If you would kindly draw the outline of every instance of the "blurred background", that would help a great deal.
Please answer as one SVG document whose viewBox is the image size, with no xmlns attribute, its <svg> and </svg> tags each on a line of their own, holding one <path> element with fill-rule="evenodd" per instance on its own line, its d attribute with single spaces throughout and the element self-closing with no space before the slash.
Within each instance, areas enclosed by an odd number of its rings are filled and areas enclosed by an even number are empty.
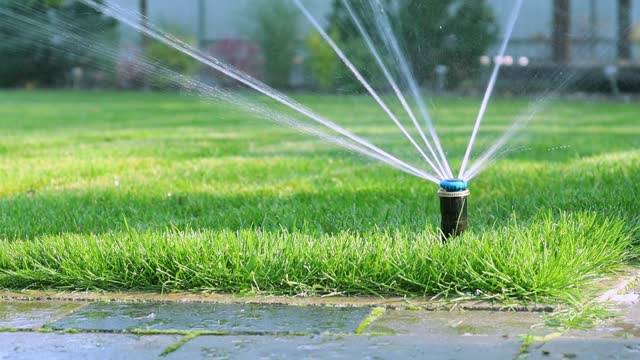
<svg viewBox="0 0 640 360">
<path fill-rule="evenodd" d="M 428 91 L 477 95 L 483 91 L 494 62 L 502 62 L 503 68 L 497 90 L 502 94 L 535 92 L 555 87 L 560 72 L 569 81 L 561 91 L 609 94 L 640 92 L 640 0 L 542 0 L 525 2 L 507 52 L 504 57 L 494 57 L 513 6 L 512 0 L 386 0 L 385 5 L 419 83 Z M 0 0 L 0 19 L 16 19 L 8 14 L 20 14 L 51 27 L 45 34 L 11 21 L 0 21 L 0 88 L 57 88 L 159 90 L 167 88 L 166 81 L 136 67 L 141 57 L 153 59 L 180 73 L 210 84 L 232 87 L 236 84 L 166 46 L 148 39 L 129 27 L 107 17 L 76 1 L 64 0 Z M 335 93 L 361 92 L 361 87 L 290 0 L 103 0 L 108 4 L 113 4 L 143 15 L 163 29 L 238 69 L 279 89 Z M 371 59 L 340 0 L 317 0 L 304 2 L 329 34 L 337 40 L 354 63 L 375 81 L 381 74 L 366 73 Z M 117 56 L 105 57 L 88 50 L 77 48 L 64 34 L 79 29 L 94 42 L 110 49 Z M 353 4 L 358 12 L 358 1 Z"/>
</svg>

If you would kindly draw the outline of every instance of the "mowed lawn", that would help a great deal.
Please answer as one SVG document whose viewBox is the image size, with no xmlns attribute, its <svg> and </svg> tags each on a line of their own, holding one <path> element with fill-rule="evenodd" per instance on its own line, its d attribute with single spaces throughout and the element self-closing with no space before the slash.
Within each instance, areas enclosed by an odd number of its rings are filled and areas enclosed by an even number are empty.
<svg viewBox="0 0 640 360">
<path fill-rule="evenodd" d="M 470 230 L 465 236 L 442 244 L 438 239 L 439 212 L 436 186 L 330 145 L 225 105 L 173 94 L 89 92 L 0 92 L 0 287 L 16 289 L 31 288 L 175 291 L 205 291 L 299 295 L 460 296 L 527 301 L 566 301 L 588 294 L 596 281 L 634 260 L 640 216 L 640 105 L 589 101 L 555 101 L 525 131 L 527 148 L 508 154 L 471 182 Z M 301 95 L 299 101 L 406 159 L 419 159 L 390 122 L 361 97 Z M 457 167 L 466 144 L 479 102 L 475 99 L 438 99 L 432 109 L 444 144 Z M 481 132 L 478 149 L 488 146 L 531 101 L 522 99 L 496 99 Z"/>
</svg>

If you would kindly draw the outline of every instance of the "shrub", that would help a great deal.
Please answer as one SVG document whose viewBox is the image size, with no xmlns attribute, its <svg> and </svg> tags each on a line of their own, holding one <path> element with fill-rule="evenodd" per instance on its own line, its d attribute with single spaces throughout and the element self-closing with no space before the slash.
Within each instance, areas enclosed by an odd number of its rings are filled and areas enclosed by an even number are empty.
<svg viewBox="0 0 640 360">
<path fill-rule="evenodd" d="M 167 45 L 158 41 L 151 41 L 145 51 L 148 58 L 153 61 L 157 61 L 161 65 L 181 74 L 188 76 L 194 75 L 198 70 L 200 66 L 198 61 Z M 157 89 L 163 89 L 171 86 L 171 81 L 165 77 L 152 74 L 147 74 L 150 86 Z M 196 41 L 185 34 L 187 33 L 176 26 L 170 26 L 162 27 L 167 29 L 169 33 L 185 42 L 193 45 Z"/>
<path fill-rule="evenodd" d="M 326 43 L 318 33 L 312 33 L 307 37 L 306 44 L 309 55 L 307 61 L 307 65 L 313 76 L 314 83 L 320 90 L 325 91 L 332 90 L 336 79 L 336 72 L 339 64 L 339 60 L 332 49 Z"/>
<path fill-rule="evenodd" d="M 255 38 L 260 46 L 264 57 L 264 74 L 267 82 L 272 86 L 278 88 L 285 88 L 289 86 L 289 78 L 291 73 L 293 62 L 298 46 L 297 37 L 299 33 L 298 20 L 298 11 L 291 4 L 290 0 L 269 0 L 260 2 L 255 9 L 254 18 L 256 26 Z"/>
<path fill-rule="evenodd" d="M 251 40 L 234 38 L 224 38 L 216 41 L 207 48 L 208 53 L 228 64 L 238 70 L 255 78 L 259 77 L 262 69 L 261 50 L 257 44 Z M 211 77 L 218 83 L 225 86 L 237 85 L 237 81 L 212 69 L 209 68 L 205 69 L 206 75 Z"/>
</svg>

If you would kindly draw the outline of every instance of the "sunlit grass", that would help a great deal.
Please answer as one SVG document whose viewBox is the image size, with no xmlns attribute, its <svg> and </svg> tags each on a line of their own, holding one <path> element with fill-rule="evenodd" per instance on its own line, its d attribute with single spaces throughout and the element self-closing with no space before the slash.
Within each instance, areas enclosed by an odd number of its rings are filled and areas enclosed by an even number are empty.
<svg viewBox="0 0 640 360">
<path fill-rule="evenodd" d="M 437 234 L 428 232 L 378 231 L 315 235 L 296 231 L 264 232 L 259 230 L 223 231 L 166 229 L 161 231 L 132 230 L 95 235 L 64 234 L 23 241 L 3 241 L 0 256 L 0 285 L 4 287 L 50 287 L 76 289 L 135 289 L 163 291 L 198 290 L 244 293 L 254 291 L 289 295 L 339 293 L 350 295 L 439 295 L 448 296 L 475 295 L 483 298 L 510 299 L 570 299 L 579 295 L 578 290 L 599 275 L 615 269 L 628 254 L 630 239 L 621 222 L 602 221 L 591 215 L 577 214 L 554 221 L 549 217 L 543 217 L 523 227 L 511 221 L 508 227 L 468 235 L 445 244 L 439 242 Z"/>
<path fill-rule="evenodd" d="M 480 296 L 487 298 L 546 301 L 571 301 L 590 281 L 613 271 L 629 259 L 638 236 L 639 212 L 640 155 L 636 121 L 640 111 L 633 104 L 557 102 L 527 132 L 530 150 L 510 154 L 473 181 L 470 202 L 471 232 L 445 245 L 436 240 L 439 217 L 435 186 L 284 128 L 248 116 L 242 111 L 177 95 L 43 92 L 2 92 L 0 102 L 0 287 L 17 288 L 192 290 L 291 294 L 412 295 Z M 408 160 L 417 159 L 409 144 L 361 97 L 302 96 L 302 102 Z M 458 162 L 467 140 L 477 101 L 439 98 L 433 112 L 445 145 L 454 163 Z M 527 104 L 523 99 L 494 102 L 480 137 L 479 150 L 488 145 Z"/>
</svg>

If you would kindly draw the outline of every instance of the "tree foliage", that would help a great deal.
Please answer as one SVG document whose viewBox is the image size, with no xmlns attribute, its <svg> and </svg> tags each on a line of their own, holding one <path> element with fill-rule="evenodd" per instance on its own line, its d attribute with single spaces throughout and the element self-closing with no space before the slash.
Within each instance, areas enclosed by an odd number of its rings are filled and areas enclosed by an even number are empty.
<svg viewBox="0 0 640 360">
<path fill-rule="evenodd" d="M 447 65 L 450 70 L 450 83 L 455 84 L 474 75 L 480 66 L 478 60 L 496 38 L 497 26 L 491 9 L 484 0 L 351 0 L 350 3 L 370 34 L 377 34 L 377 29 L 371 15 L 371 2 L 378 1 L 385 8 L 390 17 L 390 21 L 419 82 L 423 84 L 433 79 L 435 67 L 440 64 Z M 344 49 L 354 64 L 359 65 L 362 72 L 375 82 L 380 72 L 373 64 L 373 60 L 349 14 L 343 5 L 342 0 L 334 0 L 332 11 L 329 17 L 329 29 Z M 338 76 L 337 87 L 358 87 L 355 79 L 344 74 Z M 348 71 L 340 66 L 338 72 Z"/>
<path fill-rule="evenodd" d="M 413 67 L 417 78 L 423 81 L 432 78 L 435 67 L 439 64 L 449 66 L 452 83 L 456 83 L 473 75 L 479 67 L 478 58 L 484 54 L 496 37 L 497 29 L 493 12 L 484 0 L 403 0 L 398 13 L 396 25 L 399 35 L 406 46 L 407 55 Z"/>
</svg>

